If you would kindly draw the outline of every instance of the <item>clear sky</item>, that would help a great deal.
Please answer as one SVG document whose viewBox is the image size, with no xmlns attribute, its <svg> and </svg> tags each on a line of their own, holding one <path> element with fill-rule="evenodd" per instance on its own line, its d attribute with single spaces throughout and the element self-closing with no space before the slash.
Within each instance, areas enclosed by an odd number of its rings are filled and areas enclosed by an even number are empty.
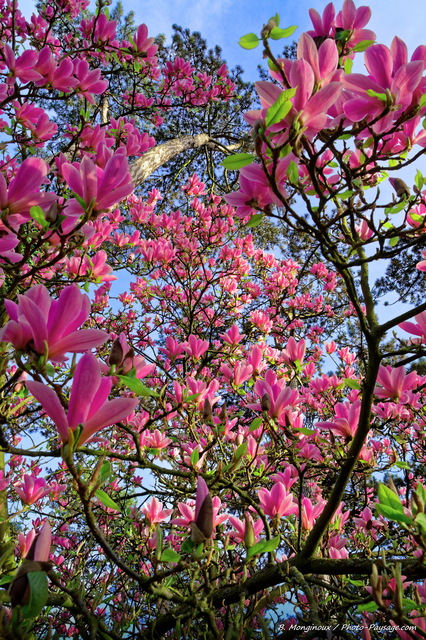
<svg viewBox="0 0 426 640">
<path fill-rule="evenodd" d="M 271 0 L 265 2 L 255 0 L 122 0 L 125 11 L 134 10 L 138 23 L 145 22 L 152 36 L 162 33 L 169 37 L 173 23 L 199 31 L 208 42 L 209 46 L 220 45 L 230 67 L 240 64 L 247 72 L 246 79 L 256 80 L 256 65 L 262 62 L 260 46 L 254 50 L 248 51 L 241 49 L 237 43 L 240 37 L 250 32 L 259 33 L 262 25 L 277 12 L 281 15 L 281 27 L 295 25 L 299 27 L 292 39 L 297 39 L 298 35 L 312 26 L 307 12 L 311 6 L 321 12 L 329 0 Z M 373 15 L 368 27 L 377 33 L 377 41 L 389 45 L 394 35 L 398 35 L 407 42 L 410 52 L 419 44 L 426 44 L 426 20 L 425 16 L 426 0 L 372 0 L 369 4 L 372 9 Z M 36 5 L 33 0 L 18 0 L 20 7 L 28 17 Z M 277 53 L 283 41 L 275 43 Z M 343 0 L 335 2 L 336 8 L 340 8 Z M 368 3 L 355 0 L 357 6 Z"/>
</svg>

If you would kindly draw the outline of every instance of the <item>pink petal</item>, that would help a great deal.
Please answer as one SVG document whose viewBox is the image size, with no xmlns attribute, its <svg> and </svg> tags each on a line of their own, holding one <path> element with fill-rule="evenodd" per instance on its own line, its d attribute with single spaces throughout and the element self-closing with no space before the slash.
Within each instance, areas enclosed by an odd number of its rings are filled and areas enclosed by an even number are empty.
<svg viewBox="0 0 426 640">
<path fill-rule="evenodd" d="M 92 437 L 93 434 L 106 427 L 119 422 L 125 418 L 135 409 L 139 402 L 139 399 L 129 398 L 117 398 L 105 403 L 97 413 L 84 424 L 84 428 L 80 438 L 79 443 L 82 444 Z"/>
<path fill-rule="evenodd" d="M 46 414 L 50 417 L 57 427 L 60 438 L 64 442 L 68 442 L 68 422 L 63 408 L 56 393 L 49 387 L 37 381 L 28 381 L 26 384 L 30 392 L 40 403 Z"/>
<path fill-rule="evenodd" d="M 96 358 L 91 354 L 86 354 L 80 360 L 75 370 L 69 405 L 68 416 L 69 425 L 74 429 L 77 425 L 85 423 L 90 407 L 97 392 L 101 378 L 101 374 L 99 364 Z"/>
</svg>

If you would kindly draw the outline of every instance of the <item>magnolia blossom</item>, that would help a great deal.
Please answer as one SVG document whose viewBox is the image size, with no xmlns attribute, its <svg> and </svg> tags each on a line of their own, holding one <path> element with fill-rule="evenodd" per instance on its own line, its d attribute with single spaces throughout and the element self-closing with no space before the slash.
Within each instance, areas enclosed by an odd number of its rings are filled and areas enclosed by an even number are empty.
<svg viewBox="0 0 426 640">
<path fill-rule="evenodd" d="M 128 161 L 123 149 L 118 149 L 107 161 L 104 169 L 99 168 L 88 156 L 84 156 L 80 164 L 66 162 L 62 164 L 61 169 L 62 174 L 70 188 L 84 201 L 85 210 L 91 207 L 91 211 L 103 211 L 118 203 L 133 191 L 133 185 L 130 177 Z M 80 216 L 84 211 L 82 205 L 74 199 L 67 201 L 65 212 L 68 215 L 75 215 Z"/>
<path fill-rule="evenodd" d="M 45 183 L 48 170 L 47 164 L 40 158 L 33 157 L 25 159 L 19 167 L 17 172 L 8 185 L 2 172 L 0 172 L 0 209 L 8 212 L 9 220 L 13 225 L 25 222 L 29 219 L 29 211 L 32 206 L 40 206 L 45 207 L 51 204 L 58 197 L 53 193 L 40 192 L 41 185 Z"/>
<path fill-rule="evenodd" d="M 109 338 L 108 334 L 102 330 L 94 329 L 77 330 L 88 318 L 91 306 L 88 296 L 80 291 L 77 285 L 73 284 L 64 288 L 61 292 L 58 299 L 54 300 L 50 297 L 47 288 L 42 285 L 37 285 L 28 290 L 24 295 L 18 295 L 18 304 L 10 300 L 5 300 L 5 308 L 11 320 L 0 330 L 0 341 L 12 343 L 16 349 L 34 352 L 56 362 L 67 360 L 65 353 L 79 353 L 101 345 Z"/>
<path fill-rule="evenodd" d="M 270 491 L 265 488 L 261 488 L 258 492 L 259 501 L 265 514 L 271 518 L 280 517 L 296 514 L 298 510 L 297 504 L 293 502 L 293 494 L 287 492 L 284 486 L 280 481 L 274 485 Z"/>
<path fill-rule="evenodd" d="M 169 516 L 172 512 L 172 509 L 163 509 L 163 505 L 155 496 L 143 506 L 141 510 L 146 517 L 150 525 L 157 524 L 165 521 Z"/>
<path fill-rule="evenodd" d="M 51 486 L 47 484 L 44 478 L 39 478 L 33 475 L 24 474 L 23 483 L 15 487 L 15 490 L 25 504 L 29 505 L 33 504 L 49 494 L 52 490 Z"/>
<path fill-rule="evenodd" d="M 56 393 L 48 386 L 36 381 L 27 381 L 27 386 L 30 392 L 40 403 L 46 413 L 56 425 L 62 442 L 66 443 L 69 439 L 69 430 L 75 430 L 79 424 L 83 427 L 77 444 L 81 445 L 91 439 L 96 432 L 125 418 L 133 411 L 139 402 L 139 399 L 120 397 L 110 401 L 107 399 L 112 386 L 112 380 L 108 377 L 102 377 L 98 360 L 91 354 L 86 354 L 80 360 L 75 370 L 69 404 L 68 413 L 64 410 Z"/>
</svg>

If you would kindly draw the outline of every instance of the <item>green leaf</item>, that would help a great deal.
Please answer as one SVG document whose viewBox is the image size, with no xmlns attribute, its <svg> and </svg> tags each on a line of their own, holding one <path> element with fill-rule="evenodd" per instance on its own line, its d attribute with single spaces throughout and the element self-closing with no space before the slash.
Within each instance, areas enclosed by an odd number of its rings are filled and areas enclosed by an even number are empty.
<svg viewBox="0 0 426 640">
<path fill-rule="evenodd" d="M 421 512 L 416 515 L 415 520 L 415 524 L 419 525 L 420 529 L 421 529 L 422 535 L 425 535 L 426 529 L 426 514 Z"/>
<path fill-rule="evenodd" d="M 270 37 L 275 40 L 291 37 L 291 36 L 298 27 L 296 26 L 291 26 L 289 27 L 284 29 L 277 27 L 273 28 L 270 33 Z"/>
<path fill-rule="evenodd" d="M 378 504 L 376 507 L 376 511 L 388 519 L 397 522 L 408 524 L 412 524 L 412 518 L 406 515 L 398 510 L 391 507 L 387 505 Z"/>
<path fill-rule="evenodd" d="M 363 40 L 356 44 L 352 49 L 353 52 L 363 52 L 372 45 L 376 41 L 372 40 Z"/>
<path fill-rule="evenodd" d="M 49 226 L 49 222 L 45 219 L 44 213 L 41 207 L 39 206 L 32 206 L 30 209 L 30 216 L 39 224 L 44 228 L 46 228 Z"/>
<path fill-rule="evenodd" d="M 397 461 L 399 462 L 395 462 L 394 465 L 395 466 L 399 468 L 406 469 L 411 469 L 411 467 L 408 463 L 401 461 Z"/>
<path fill-rule="evenodd" d="M 396 245 L 399 241 L 399 237 L 394 237 L 389 240 L 389 243 L 391 247 L 397 246 Z"/>
<path fill-rule="evenodd" d="M 352 70 L 353 64 L 353 60 L 347 57 L 344 63 L 344 70 L 346 74 L 350 74 Z"/>
<path fill-rule="evenodd" d="M 419 106 L 422 107 L 426 105 L 426 94 L 423 94 L 420 98 L 419 102 Z"/>
<path fill-rule="evenodd" d="M 248 35 L 242 36 L 238 42 L 238 43 L 242 48 L 247 49 L 252 49 L 257 47 L 260 41 L 257 35 L 253 33 L 249 33 Z"/>
<path fill-rule="evenodd" d="M 294 428 L 294 431 L 298 431 L 296 432 L 304 435 L 309 436 L 315 433 L 316 431 L 315 429 L 311 429 L 307 427 L 302 427 L 298 428 Z"/>
<path fill-rule="evenodd" d="M 346 385 L 347 386 L 352 389 L 360 390 L 361 388 L 361 386 L 359 382 L 351 378 L 345 378 L 344 381 Z"/>
<path fill-rule="evenodd" d="M 262 221 L 264 217 L 264 213 L 257 213 L 252 216 L 246 225 L 246 227 L 251 227 L 249 228 L 257 227 Z"/>
<path fill-rule="evenodd" d="M 241 168 L 250 164 L 254 161 L 255 157 L 251 154 L 245 153 L 241 153 L 235 154 L 229 156 L 222 161 L 221 164 L 224 168 L 231 170 L 238 170 Z"/>
<path fill-rule="evenodd" d="M 404 514 L 404 509 L 398 495 L 389 487 L 381 483 L 378 486 L 378 497 L 380 505 L 385 505 L 391 507 L 396 510 Z"/>
<path fill-rule="evenodd" d="M 366 92 L 369 96 L 378 98 L 379 100 L 383 102 L 387 102 L 388 98 L 387 94 L 385 93 L 380 93 L 375 91 L 371 89 L 368 89 Z"/>
<path fill-rule="evenodd" d="M 117 504 L 105 491 L 99 489 L 95 493 L 95 495 L 99 500 L 102 504 L 108 508 L 113 509 L 119 512 L 121 511 L 120 507 Z"/>
<path fill-rule="evenodd" d="M 259 418 L 255 418 L 250 425 L 249 430 L 249 431 L 253 431 L 257 429 L 261 426 L 263 421 L 262 418 L 258 417 Z"/>
<path fill-rule="evenodd" d="M 190 457 L 190 461 L 193 466 L 194 466 L 198 463 L 199 459 L 199 450 L 196 448 L 195 448 L 192 453 Z"/>
<path fill-rule="evenodd" d="M 388 214 L 394 214 L 398 213 L 403 209 L 405 208 L 407 202 L 403 201 L 391 207 L 385 208 L 385 213 Z"/>
<path fill-rule="evenodd" d="M 275 102 L 267 111 L 265 121 L 266 127 L 269 127 L 279 122 L 284 119 L 289 112 L 292 106 L 290 100 L 295 94 L 297 88 L 293 88 L 282 91 L 278 98 Z"/>
<path fill-rule="evenodd" d="M 30 598 L 29 603 L 21 607 L 22 614 L 24 618 L 35 618 L 41 612 L 47 601 L 48 595 L 48 582 L 46 573 L 42 571 L 32 571 L 27 574 L 27 576 L 30 588 Z"/>
<path fill-rule="evenodd" d="M 358 609 L 359 612 L 373 612 L 377 610 L 378 606 L 374 601 L 364 604 L 358 605 L 357 609 Z"/>
<path fill-rule="evenodd" d="M 188 537 L 182 544 L 180 550 L 184 553 L 191 553 L 193 550 L 195 546 L 190 537 Z"/>
<path fill-rule="evenodd" d="M 290 163 L 286 173 L 290 183 L 295 184 L 297 184 L 299 178 L 298 167 L 297 163 L 293 161 L 290 161 Z"/>
<path fill-rule="evenodd" d="M 415 177 L 415 183 L 418 189 L 421 190 L 424 184 L 424 179 L 422 173 L 421 174 L 420 170 L 417 170 Z M 426 99 L 426 96 L 422 96 L 425 97 Z"/>
<path fill-rule="evenodd" d="M 99 476 L 99 478 L 102 484 L 108 479 L 111 474 L 112 471 L 112 467 L 110 462 L 106 460 L 102 465 Z"/>
<path fill-rule="evenodd" d="M 424 217 L 424 216 L 418 214 L 412 213 L 410 211 L 410 217 L 413 221 L 417 221 L 419 222 L 423 221 Z"/>
<path fill-rule="evenodd" d="M 339 198 L 344 199 L 351 198 L 349 197 L 353 196 L 354 192 L 353 190 L 347 190 L 343 192 L 336 194 Z"/>
<path fill-rule="evenodd" d="M 234 453 L 234 460 L 236 461 L 240 459 L 246 454 L 248 446 L 248 442 L 244 441 L 243 443 L 239 445 Z"/>
<path fill-rule="evenodd" d="M 136 378 L 128 376 L 123 376 L 119 376 L 120 381 L 138 396 L 143 396 L 160 397 L 158 393 L 142 384 L 140 380 Z"/>
<path fill-rule="evenodd" d="M 253 556 L 274 551 L 278 546 L 280 542 L 280 536 L 277 536 L 270 540 L 263 540 L 254 545 L 248 549 L 247 556 L 249 558 Z"/>
<path fill-rule="evenodd" d="M 177 563 L 180 561 L 181 557 L 179 554 L 172 549 L 171 548 L 167 548 L 162 552 L 160 560 L 167 563 L 170 562 Z"/>
</svg>

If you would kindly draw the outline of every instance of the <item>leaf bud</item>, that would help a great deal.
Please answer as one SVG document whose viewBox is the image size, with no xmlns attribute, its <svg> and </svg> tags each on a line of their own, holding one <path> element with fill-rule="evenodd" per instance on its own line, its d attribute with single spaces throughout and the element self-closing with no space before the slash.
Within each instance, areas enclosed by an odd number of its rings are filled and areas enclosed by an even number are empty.
<svg viewBox="0 0 426 640">
<path fill-rule="evenodd" d="M 118 337 L 113 342 L 110 353 L 109 357 L 108 362 L 110 366 L 116 365 L 120 365 L 122 363 L 124 355 L 122 346 Z"/>
<path fill-rule="evenodd" d="M 270 410 L 271 406 L 271 402 L 270 397 L 268 393 L 264 393 L 261 399 L 261 407 L 262 411 L 267 412 Z"/>
</svg>

